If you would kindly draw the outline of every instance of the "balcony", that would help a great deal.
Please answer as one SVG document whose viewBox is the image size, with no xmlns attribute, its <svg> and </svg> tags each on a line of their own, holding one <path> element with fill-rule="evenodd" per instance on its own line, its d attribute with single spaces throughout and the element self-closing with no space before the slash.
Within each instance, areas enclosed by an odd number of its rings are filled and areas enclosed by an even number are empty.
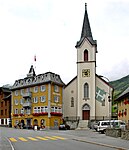
<svg viewBox="0 0 129 150">
<path fill-rule="evenodd" d="M 24 99 L 25 98 L 31 98 L 32 94 L 31 92 L 27 92 L 22 95 Z"/>
<path fill-rule="evenodd" d="M 24 108 L 30 108 L 31 106 L 31 102 L 24 102 L 23 105 Z"/>
</svg>

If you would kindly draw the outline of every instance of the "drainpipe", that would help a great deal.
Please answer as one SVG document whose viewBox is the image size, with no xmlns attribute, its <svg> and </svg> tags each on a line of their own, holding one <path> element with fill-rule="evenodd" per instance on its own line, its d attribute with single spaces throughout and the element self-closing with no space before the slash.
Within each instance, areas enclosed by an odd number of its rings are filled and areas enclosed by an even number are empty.
<svg viewBox="0 0 129 150">
<path fill-rule="evenodd" d="M 48 86 L 48 115 L 49 125 L 49 129 L 50 127 L 50 120 L 51 116 L 50 111 L 51 113 L 51 83 L 49 83 Z"/>
</svg>

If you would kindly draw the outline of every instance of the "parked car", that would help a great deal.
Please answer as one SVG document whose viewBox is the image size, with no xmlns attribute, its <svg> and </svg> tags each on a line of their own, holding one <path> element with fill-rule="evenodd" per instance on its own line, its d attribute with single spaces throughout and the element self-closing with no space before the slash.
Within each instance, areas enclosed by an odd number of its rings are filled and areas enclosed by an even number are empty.
<svg viewBox="0 0 129 150">
<path fill-rule="evenodd" d="M 93 129 L 97 131 L 98 125 L 97 121 L 96 123 L 93 124 Z"/>
<path fill-rule="evenodd" d="M 124 130 L 125 128 L 125 122 L 121 120 L 109 120 L 111 121 L 107 120 L 102 120 L 104 121 L 99 121 L 98 123 L 97 130 L 98 132 L 105 133 L 106 132 L 106 128 L 110 127 L 111 128 L 119 128 Z"/>
<path fill-rule="evenodd" d="M 102 120 L 104 121 L 99 121 L 98 123 L 97 130 L 98 132 L 105 133 L 106 132 L 106 128 L 110 126 L 110 124 L 109 120 Z"/>
<path fill-rule="evenodd" d="M 59 126 L 59 130 L 70 130 L 70 126 L 66 124 L 60 124 Z"/>
</svg>

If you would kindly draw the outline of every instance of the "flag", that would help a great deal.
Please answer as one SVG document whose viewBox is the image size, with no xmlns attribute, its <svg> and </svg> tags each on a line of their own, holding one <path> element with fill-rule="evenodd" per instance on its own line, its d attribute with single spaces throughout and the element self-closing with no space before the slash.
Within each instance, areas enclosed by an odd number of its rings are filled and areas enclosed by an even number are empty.
<svg viewBox="0 0 129 150">
<path fill-rule="evenodd" d="M 34 61 L 36 62 L 36 54 L 34 57 Z"/>
</svg>

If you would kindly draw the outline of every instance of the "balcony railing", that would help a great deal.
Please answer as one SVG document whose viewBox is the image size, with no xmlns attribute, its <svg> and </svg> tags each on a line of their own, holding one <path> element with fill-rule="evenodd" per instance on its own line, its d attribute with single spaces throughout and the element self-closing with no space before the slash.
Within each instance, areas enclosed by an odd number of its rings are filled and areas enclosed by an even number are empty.
<svg viewBox="0 0 129 150">
<path fill-rule="evenodd" d="M 24 109 L 26 107 L 31 107 L 31 102 L 26 102 L 24 103 L 23 104 Z"/>
<path fill-rule="evenodd" d="M 23 94 L 22 93 L 23 98 L 29 98 L 27 97 L 31 98 L 32 94 L 31 92 L 27 92 Z"/>
</svg>

